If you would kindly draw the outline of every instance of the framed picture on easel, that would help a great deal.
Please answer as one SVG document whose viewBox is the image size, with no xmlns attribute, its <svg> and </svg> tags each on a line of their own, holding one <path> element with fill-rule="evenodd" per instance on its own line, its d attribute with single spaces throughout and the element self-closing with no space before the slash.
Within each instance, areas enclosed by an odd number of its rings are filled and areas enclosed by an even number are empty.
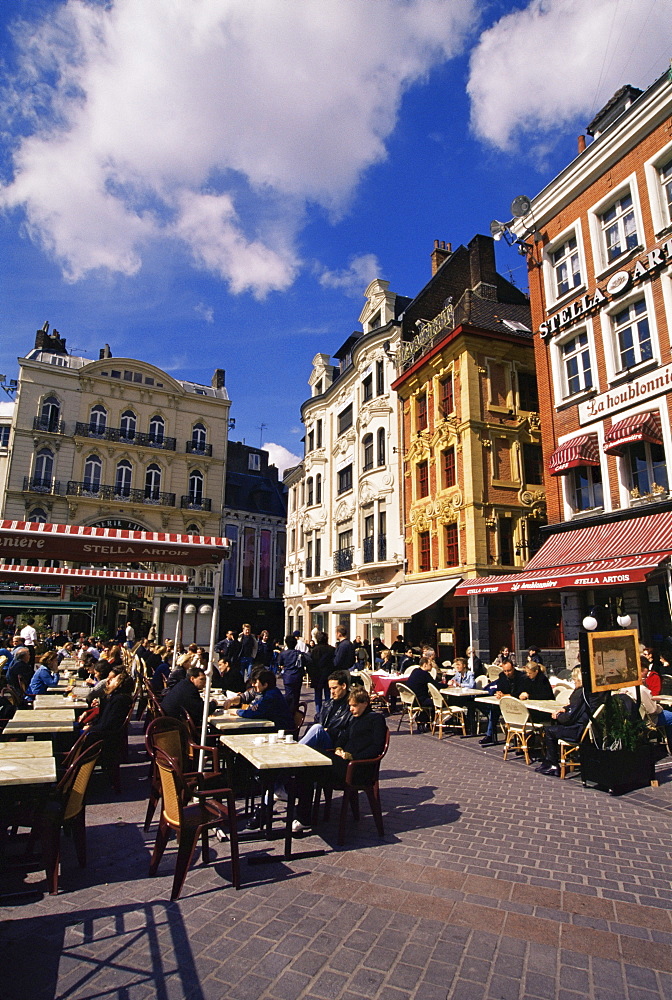
<svg viewBox="0 0 672 1000">
<path fill-rule="evenodd" d="M 642 683 L 642 674 L 639 650 L 639 639 L 637 629 L 587 633 L 588 643 L 591 686 L 594 692 L 611 691 Z"/>
</svg>

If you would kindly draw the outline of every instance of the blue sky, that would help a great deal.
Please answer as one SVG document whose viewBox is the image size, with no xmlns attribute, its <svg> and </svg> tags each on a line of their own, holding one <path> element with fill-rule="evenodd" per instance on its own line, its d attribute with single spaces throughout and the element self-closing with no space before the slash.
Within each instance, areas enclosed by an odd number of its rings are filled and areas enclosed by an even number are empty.
<svg viewBox="0 0 672 1000">
<path fill-rule="evenodd" d="M 373 277 L 384 277 L 395 292 L 413 296 L 428 279 L 432 241 L 466 242 L 494 218 L 507 219 L 514 195 L 533 195 L 576 154 L 576 137 L 603 103 L 624 83 L 646 87 L 664 71 L 672 55 L 672 0 L 292 0 L 114 0 L 4 0 L 0 5 L 0 121 L 0 292 L 2 296 L 1 371 L 14 378 L 17 358 L 32 347 L 35 330 L 47 320 L 66 337 L 71 351 L 93 359 L 106 341 L 116 356 L 141 357 L 181 377 L 208 383 L 215 367 L 225 368 L 236 426 L 232 438 L 300 454 L 300 413 L 315 352 L 333 352 L 357 325 L 365 287 Z M 526 288 L 523 259 L 499 243 L 498 269 Z"/>
</svg>

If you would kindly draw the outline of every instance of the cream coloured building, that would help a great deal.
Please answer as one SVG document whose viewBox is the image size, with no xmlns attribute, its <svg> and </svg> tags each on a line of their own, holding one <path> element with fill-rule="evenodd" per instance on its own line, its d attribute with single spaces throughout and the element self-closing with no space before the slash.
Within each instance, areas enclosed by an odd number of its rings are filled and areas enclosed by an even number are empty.
<svg viewBox="0 0 672 1000">
<path fill-rule="evenodd" d="M 369 637 L 370 617 L 357 610 L 364 602 L 379 601 L 402 581 L 404 562 L 404 543 L 401 523 L 398 460 L 398 423 L 396 397 L 389 387 L 395 378 L 394 354 L 400 335 L 399 315 L 409 300 L 389 292 L 389 283 L 376 278 L 366 289 L 366 303 L 359 318 L 363 329 L 352 334 L 334 355 L 316 354 L 309 380 L 312 396 L 303 403 L 301 413 L 305 429 L 305 452 L 302 464 L 289 472 L 284 481 L 288 489 L 288 530 L 285 587 L 286 626 L 289 633 L 297 627 L 305 635 L 315 626 L 327 632 L 332 643 L 339 623 L 347 626 L 352 636 Z M 374 634 L 384 634 L 384 626 L 374 621 Z"/>
<path fill-rule="evenodd" d="M 216 370 L 210 386 L 179 380 L 143 360 L 112 357 L 106 344 L 96 361 L 67 354 L 65 340 L 46 326 L 36 335 L 35 348 L 19 361 L 19 383 L 8 441 L 6 489 L 3 499 L 3 518 L 211 535 L 219 535 L 225 483 L 229 401 L 222 370 Z M 99 620 L 114 626 L 135 608 L 137 620 L 150 617 L 146 595 L 107 588 L 100 596 Z M 210 602 L 194 601 L 194 614 L 200 614 L 197 641 L 207 641 L 212 603 L 212 570 L 192 570 L 194 591 Z"/>
</svg>

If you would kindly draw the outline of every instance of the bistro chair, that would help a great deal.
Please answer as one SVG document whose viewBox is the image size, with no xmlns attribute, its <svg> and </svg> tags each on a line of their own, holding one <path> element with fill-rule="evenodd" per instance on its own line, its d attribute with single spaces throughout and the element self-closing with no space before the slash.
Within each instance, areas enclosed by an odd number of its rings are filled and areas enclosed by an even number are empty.
<svg viewBox="0 0 672 1000">
<path fill-rule="evenodd" d="M 434 707 L 434 712 L 431 724 L 431 731 L 433 735 L 438 727 L 439 733 L 438 739 L 442 739 L 444 726 L 454 728 L 461 729 L 463 735 L 467 736 L 465 720 L 466 708 L 447 704 L 439 690 L 434 684 L 429 683 L 428 688 Z"/>
<path fill-rule="evenodd" d="M 155 875 L 167 844 L 172 829 L 178 835 L 178 850 L 171 896 L 171 902 L 179 898 L 199 836 L 201 839 L 203 863 L 207 864 L 209 860 L 208 831 L 214 827 L 227 826 L 231 852 L 232 883 L 236 889 L 240 889 L 240 875 L 235 800 L 231 789 L 223 788 L 199 791 L 185 782 L 178 763 L 174 758 L 157 748 L 154 754 L 161 784 L 162 804 L 159 827 L 149 870 L 149 876 Z"/>
<path fill-rule="evenodd" d="M 339 822 L 338 837 L 337 844 L 342 847 L 345 842 L 345 830 L 348 810 L 350 806 L 355 820 L 359 820 L 359 808 L 358 795 L 361 790 L 367 795 L 379 837 L 384 837 L 384 829 L 379 790 L 379 778 L 380 764 L 388 750 L 391 735 L 387 729 L 383 750 L 380 755 L 374 758 L 365 760 L 353 760 L 348 763 L 344 781 L 322 785 L 317 784 L 313 808 L 313 822 L 315 826 L 318 820 L 320 796 L 323 789 L 325 798 L 324 815 L 325 822 L 329 820 L 332 795 L 334 788 L 343 791 Z"/>
<path fill-rule="evenodd" d="M 593 722 L 597 719 L 604 709 L 604 704 L 600 704 L 594 713 L 592 720 L 589 720 L 578 741 L 573 741 L 565 739 L 558 739 L 558 745 L 560 753 L 559 764 L 559 775 L 562 780 L 567 776 L 567 770 L 580 767 L 580 762 L 578 756 L 580 745 L 587 736 L 591 742 L 595 743 L 595 735 L 593 727 Z"/>
<path fill-rule="evenodd" d="M 491 683 L 490 679 L 488 678 L 487 674 L 483 674 L 475 679 L 475 686 L 481 689 L 485 689 L 489 683 Z"/>
<path fill-rule="evenodd" d="M 373 684 L 373 680 L 369 672 L 364 671 L 360 673 L 364 688 L 369 695 L 372 708 L 380 708 L 389 714 L 390 710 L 388 701 L 385 695 L 376 691 Z"/>
<path fill-rule="evenodd" d="M 150 772 L 150 793 L 145 820 L 144 831 L 148 831 L 161 794 L 161 783 L 155 758 L 157 749 L 161 750 L 178 763 L 185 783 L 206 791 L 211 786 L 220 787 L 224 780 L 219 768 L 218 747 L 202 747 L 192 741 L 189 727 L 186 722 L 171 717 L 163 716 L 152 721 L 148 727 L 145 736 L 145 744 L 152 761 Z M 213 771 L 207 775 L 195 770 L 196 754 L 202 749 L 211 757 Z"/>
<path fill-rule="evenodd" d="M 563 707 L 569 705 L 571 694 L 573 689 L 563 685 L 561 686 L 557 686 L 554 691 L 554 697 L 559 706 Z"/>
<path fill-rule="evenodd" d="M 543 732 L 543 724 L 531 722 L 529 710 L 522 701 L 509 695 L 505 695 L 500 701 L 499 705 L 503 719 L 506 736 L 502 759 L 506 760 L 509 750 L 518 748 L 522 750 L 525 756 L 526 764 L 530 764 L 529 746 L 534 737 Z"/>
<path fill-rule="evenodd" d="M 300 702 L 293 714 L 294 722 L 294 738 L 298 741 L 300 735 L 300 731 L 305 722 L 308 706 L 308 702 Z"/>
<path fill-rule="evenodd" d="M 401 712 L 397 731 L 399 731 L 402 721 L 406 718 L 409 723 L 410 734 L 413 734 L 413 728 L 418 716 L 423 712 L 423 708 L 420 704 L 415 694 L 407 685 L 397 682 L 397 690 L 401 703 Z"/>
</svg>

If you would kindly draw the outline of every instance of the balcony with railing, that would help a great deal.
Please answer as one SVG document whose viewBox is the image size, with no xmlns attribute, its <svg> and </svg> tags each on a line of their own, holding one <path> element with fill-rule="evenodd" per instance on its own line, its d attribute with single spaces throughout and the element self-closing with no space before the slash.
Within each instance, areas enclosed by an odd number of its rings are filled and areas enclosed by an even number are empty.
<svg viewBox="0 0 672 1000">
<path fill-rule="evenodd" d="M 61 482 L 52 478 L 30 477 L 24 477 L 23 482 L 23 491 L 27 491 L 35 493 L 53 495 L 61 495 Z"/>
<path fill-rule="evenodd" d="M 353 569 L 354 546 L 350 546 L 350 547 L 338 549 L 334 552 L 334 572 L 341 572 Z"/>
<path fill-rule="evenodd" d="M 49 433 L 60 434 L 64 434 L 64 421 L 60 419 L 56 419 L 52 417 L 47 417 L 39 416 L 34 418 L 33 423 L 33 430 Z"/>
<path fill-rule="evenodd" d="M 186 453 L 198 455 L 207 457 L 212 455 L 212 444 L 206 443 L 201 443 L 191 440 L 186 442 Z"/>
<path fill-rule="evenodd" d="M 94 439 L 111 441 L 163 450 L 176 451 L 176 438 L 161 436 L 155 434 L 126 430 L 119 428 L 108 428 L 98 429 L 96 425 L 78 421 L 75 426 L 75 435 Z"/>
<path fill-rule="evenodd" d="M 180 505 L 182 509 L 198 510 L 203 511 L 211 511 L 212 507 L 212 502 L 211 498 L 204 497 L 196 495 L 182 495 Z"/>
<path fill-rule="evenodd" d="M 66 495 L 79 497 L 83 499 L 105 500 L 105 501 L 140 504 L 152 506 L 175 506 L 176 498 L 175 493 L 165 493 L 151 488 L 143 489 L 133 489 L 122 486 L 114 486 L 84 482 L 68 481 L 66 489 Z"/>
<path fill-rule="evenodd" d="M 363 563 L 370 563 L 374 561 L 374 537 L 370 536 L 363 539 Z"/>
</svg>

